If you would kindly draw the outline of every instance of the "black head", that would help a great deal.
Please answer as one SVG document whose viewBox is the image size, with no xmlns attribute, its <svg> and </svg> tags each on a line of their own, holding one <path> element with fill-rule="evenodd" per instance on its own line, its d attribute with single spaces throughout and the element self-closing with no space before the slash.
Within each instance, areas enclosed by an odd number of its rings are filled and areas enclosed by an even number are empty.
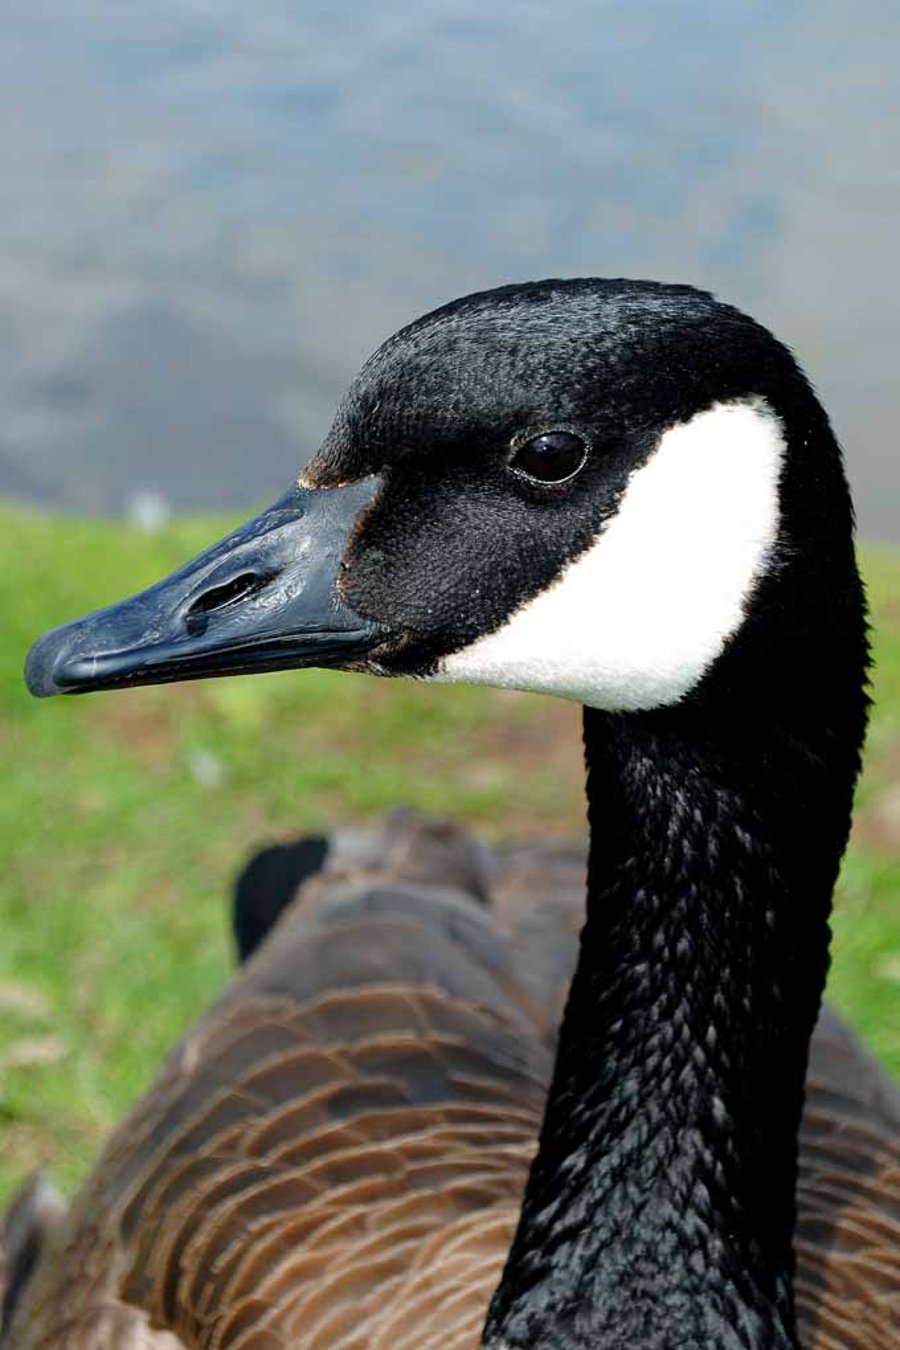
<svg viewBox="0 0 900 1350">
<path fill-rule="evenodd" d="M 699 290 L 647 282 L 588 279 L 511 286 L 467 297 L 427 315 L 388 340 L 368 361 L 345 398 L 323 445 L 291 492 L 271 509 L 151 592 L 43 638 L 30 657 L 29 680 L 39 694 L 304 664 L 336 664 L 393 674 L 540 689 L 620 712 L 676 704 L 713 682 L 742 635 L 753 631 L 758 672 L 800 648 L 798 633 L 827 635 L 861 609 L 852 558 L 850 505 L 837 446 L 821 408 L 788 351 L 757 323 Z"/>
</svg>

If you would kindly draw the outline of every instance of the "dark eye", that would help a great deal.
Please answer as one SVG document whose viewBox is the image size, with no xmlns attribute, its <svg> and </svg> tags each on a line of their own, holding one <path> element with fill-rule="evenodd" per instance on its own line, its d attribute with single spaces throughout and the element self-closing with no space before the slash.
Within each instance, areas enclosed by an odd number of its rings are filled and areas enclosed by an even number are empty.
<svg viewBox="0 0 900 1350">
<path fill-rule="evenodd" d="M 559 430 L 544 432 L 534 436 L 518 446 L 508 462 L 512 469 L 533 481 L 545 484 L 557 484 L 571 478 L 583 467 L 587 457 L 587 445 L 581 437 L 573 432 Z"/>
</svg>

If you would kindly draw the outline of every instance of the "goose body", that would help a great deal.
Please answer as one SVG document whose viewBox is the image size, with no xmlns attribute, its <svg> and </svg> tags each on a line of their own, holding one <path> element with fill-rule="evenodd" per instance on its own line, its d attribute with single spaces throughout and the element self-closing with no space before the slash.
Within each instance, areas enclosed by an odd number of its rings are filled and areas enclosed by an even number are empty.
<svg viewBox="0 0 900 1350">
<path fill-rule="evenodd" d="M 517 892 L 531 892 L 550 869 L 565 884 L 564 901 L 582 908 L 583 852 L 494 859 L 450 827 L 399 817 L 373 836 L 334 847 L 323 875 L 309 883 L 272 937 L 248 962 L 223 998 L 175 1050 L 155 1087 L 118 1133 L 27 1292 L 12 1345 L 127 1350 L 144 1344 L 151 1324 L 170 1328 L 180 1346 L 454 1347 L 475 1346 L 511 1240 L 549 1080 L 560 990 L 554 981 L 528 987 L 514 969 L 515 935 L 502 913 Z M 575 926 L 566 944 L 572 964 Z"/>
<path fill-rule="evenodd" d="M 489 851 L 445 823 L 400 814 L 371 834 L 334 840 L 321 873 L 310 880 L 224 996 L 175 1049 L 159 1080 L 120 1129 L 69 1216 L 58 1216 L 9 1345 L 36 1350 L 184 1350 L 194 1346 L 465 1348 L 476 1346 L 515 1228 L 548 1086 L 557 1026 L 575 957 L 584 896 L 584 847 L 573 843 Z M 890 1346 L 898 1317 L 900 1194 L 896 1140 L 900 1115 L 897 1091 L 845 1025 L 825 1010 L 814 1037 L 801 1142 L 797 1285 L 802 1345 L 813 1347 Z M 265 905 L 267 891 L 245 894 L 245 907 Z"/>
<path fill-rule="evenodd" d="M 35 693 L 65 692 L 314 663 L 542 691 L 584 702 L 591 849 L 586 878 L 586 921 L 575 960 L 572 934 L 584 915 L 584 859 L 531 860 L 518 918 L 504 899 L 504 862 L 479 865 L 468 844 L 436 848 L 433 828 L 408 825 L 350 877 L 328 868 L 308 885 L 224 997 L 175 1053 L 23 1284 L 7 1343 L 15 1347 L 124 1345 L 120 1317 L 134 1336 L 176 1337 L 184 1347 L 474 1346 L 577 1350 L 888 1350 L 900 1329 L 900 1114 L 896 1094 L 844 1027 L 827 1014 L 817 1023 L 828 954 L 827 912 L 844 845 L 865 722 L 865 616 L 840 455 L 824 413 L 789 354 L 758 325 L 686 287 L 603 280 L 549 282 L 474 295 L 401 330 L 366 364 L 302 481 L 272 508 L 151 591 L 46 636 L 28 658 Z M 551 1072 L 553 1033 L 573 960 L 574 973 Z"/>
</svg>

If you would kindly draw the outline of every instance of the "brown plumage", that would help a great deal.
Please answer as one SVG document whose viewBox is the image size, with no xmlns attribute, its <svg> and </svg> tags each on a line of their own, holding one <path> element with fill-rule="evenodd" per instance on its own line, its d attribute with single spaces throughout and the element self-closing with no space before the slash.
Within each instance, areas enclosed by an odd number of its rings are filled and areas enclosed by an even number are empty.
<svg viewBox="0 0 900 1350">
<path fill-rule="evenodd" d="M 336 839 L 322 875 L 308 882 L 269 939 L 172 1055 L 157 1082 L 115 1136 L 64 1223 L 46 1238 L 43 1257 L 25 1288 L 5 1350 L 414 1350 L 474 1348 L 512 1236 L 551 1068 L 552 1048 L 583 910 L 585 849 L 577 844 L 489 852 L 455 828 L 398 814 L 377 834 Z M 814 1040 L 802 1137 L 797 1291 L 803 1344 L 811 1350 L 890 1350 L 900 1334 L 900 1103 L 895 1089 L 839 1019 L 824 1013 Z"/>
</svg>

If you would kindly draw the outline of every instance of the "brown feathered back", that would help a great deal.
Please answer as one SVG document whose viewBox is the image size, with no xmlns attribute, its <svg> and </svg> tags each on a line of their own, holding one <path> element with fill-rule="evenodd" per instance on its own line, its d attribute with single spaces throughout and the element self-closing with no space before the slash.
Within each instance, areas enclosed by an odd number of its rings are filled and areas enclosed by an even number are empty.
<svg viewBox="0 0 900 1350">
<path fill-rule="evenodd" d="M 262 947 L 171 1057 L 157 1082 L 115 1136 L 61 1229 L 49 1235 L 2 1350 L 384 1350 L 473 1350 L 511 1238 L 551 1069 L 552 1045 L 574 956 L 583 905 L 585 847 L 564 845 L 490 852 L 453 827 L 400 813 L 375 834 L 337 836 L 322 874 L 308 883 Z M 890 1350 L 900 1327 L 900 1110 L 896 1093 L 849 1032 L 826 1015 L 815 1038 L 802 1146 L 798 1290 L 802 1335 L 813 1350 Z"/>
</svg>

